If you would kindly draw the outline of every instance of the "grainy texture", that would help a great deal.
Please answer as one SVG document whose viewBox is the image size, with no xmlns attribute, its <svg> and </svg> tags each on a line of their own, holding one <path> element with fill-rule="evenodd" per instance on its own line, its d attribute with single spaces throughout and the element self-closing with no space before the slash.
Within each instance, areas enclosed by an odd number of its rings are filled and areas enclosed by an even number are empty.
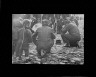
<svg viewBox="0 0 96 77">
<path fill-rule="evenodd" d="M 50 53 L 48 55 L 47 54 L 45 58 L 39 59 L 37 55 L 36 45 L 35 45 L 32 43 L 28 44 L 30 45 L 29 48 L 29 57 L 25 57 L 23 54 L 21 58 L 23 59 L 19 60 L 18 61 L 18 57 L 17 59 L 15 55 L 14 54 L 12 58 L 13 64 L 71 64 L 76 65 L 80 64 L 80 65 L 84 64 L 84 15 L 81 15 L 81 16 L 77 14 L 77 15 L 74 16 L 77 17 L 78 23 L 78 28 L 80 32 L 81 40 L 80 39 L 79 44 L 80 48 L 73 47 L 69 48 L 70 47 L 64 47 L 65 45 L 66 44 L 61 41 L 61 45 L 56 45 L 55 42 L 56 44 L 56 40 L 62 40 L 61 36 L 59 35 L 61 34 L 58 34 L 54 33 L 56 37 L 54 40 L 54 44 L 52 48 L 51 49 Z M 15 33 L 17 30 L 18 29 L 15 29 Z M 16 34 L 15 37 L 13 38 L 17 38 L 16 36 L 17 36 Z"/>
</svg>

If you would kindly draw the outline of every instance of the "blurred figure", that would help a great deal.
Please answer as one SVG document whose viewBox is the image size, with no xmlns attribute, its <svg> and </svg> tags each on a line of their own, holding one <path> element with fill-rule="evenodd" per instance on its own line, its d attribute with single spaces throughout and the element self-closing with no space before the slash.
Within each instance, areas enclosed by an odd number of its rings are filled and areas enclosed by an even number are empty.
<svg viewBox="0 0 96 77">
<path fill-rule="evenodd" d="M 32 38 L 32 33 L 35 31 L 31 30 L 31 28 L 25 25 L 30 25 L 28 23 L 26 24 L 25 23 L 21 24 L 11 25 L 13 26 L 12 29 L 12 54 L 13 56 L 15 52 L 15 56 L 18 57 L 19 57 L 20 60 L 23 52 L 24 50 L 25 54 L 25 57 L 28 57 L 29 53 L 29 52 L 28 48 L 29 50 L 28 46 L 29 48 L 29 43 L 33 42 L 32 41 L 31 36 Z M 17 26 L 18 26 L 18 27 L 17 28 Z"/>
<path fill-rule="evenodd" d="M 60 21 L 57 21 L 57 26 L 56 24 L 57 28 L 57 34 L 60 34 L 61 33 L 62 25 L 62 20 L 58 20 Z"/>
<path fill-rule="evenodd" d="M 63 40 L 63 43 L 64 41 L 67 45 L 66 46 L 74 47 L 78 47 L 78 43 L 80 40 L 81 39 L 79 29 L 78 30 L 77 26 L 75 26 L 72 24 L 67 24 L 62 30 L 61 36 Z"/>
<path fill-rule="evenodd" d="M 41 57 L 41 50 L 44 50 L 45 52 L 45 54 L 46 54 L 50 53 L 51 47 L 52 47 L 54 43 L 55 35 L 53 33 L 53 29 L 52 29 L 48 26 L 46 26 L 48 25 L 44 23 L 42 27 L 38 28 L 33 36 L 33 41 L 34 43 L 37 47 L 38 56 Z M 36 40 L 36 38 L 38 35 L 38 40 Z M 45 55 L 42 57 L 47 56 Z"/>
<path fill-rule="evenodd" d="M 78 28 L 78 26 L 79 24 L 77 18 L 75 16 L 71 16 L 70 19 L 71 22 L 75 23 Z"/>
<path fill-rule="evenodd" d="M 33 42 L 32 41 L 31 39 L 31 35 L 30 31 L 27 30 L 27 29 L 23 29 L 19 31 L 18 32 L 18 40 L 16 41 L 15 50 L 14 52 L 16 53 L 16 57 L 20 57 L 19 58 L 21 61 L 21 57 L 23 53 L 24 50 L 25 54 L 25 57 L 28 57 L 29 53 L 29 43 Z"/>
<path fill-rule="evenodd" d="M 59 19 L 61 20 L 57 21 L 57 26 L 56 24 L 57 28 L 57 34 L 61 34 L 61 32 L 63 25 L 69 24 L 70 22 L 70 21 L 66 19 L 67 20 L 63 19 Z"/>
<path fill-rule="evenodd" d="M 36 31 L 39 27 L 42 27 L 42 24 L 40 23 L 35 24 L 32 28 L 32 29 L 35 33 Z"/>
</svg>

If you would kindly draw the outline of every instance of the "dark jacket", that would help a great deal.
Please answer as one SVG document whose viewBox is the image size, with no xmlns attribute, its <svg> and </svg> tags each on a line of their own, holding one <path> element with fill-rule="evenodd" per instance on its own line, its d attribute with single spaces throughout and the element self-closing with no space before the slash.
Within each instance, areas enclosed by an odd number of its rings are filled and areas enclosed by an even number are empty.
<svg viewBox="0 0 96 77">
<path fill-rule="evenodd" d="M 54 40 L 52 39 L 55 39 L 55 35 L 53 33 L 53 29 L 51 29 L 51 28 L 47 26 L 43 26 L 43 27 L 38 28 L 36 32 L 33 36 L 32 39 L 33 37 L 33 43 L 34 41 L 36 45 L 37 43 L 37 47 L 38 46 L 45 48 L 49 46 L 52 46 L 54 44 Z M 38 39 L 36 43 L 35 41 L 37 36 L 38 36 L 37 40 Z"/>
<path fill-rule="evenodd" d="M 62 31 L 63 35 L 64 34 L 68 31 L 69 34 L 73 36 L 80 36 L 80 33 L 78 28 L 76 28 L 78 27 L 71 24 L 67 24 L 69 25 L 66 25 Z"/>
</svg>

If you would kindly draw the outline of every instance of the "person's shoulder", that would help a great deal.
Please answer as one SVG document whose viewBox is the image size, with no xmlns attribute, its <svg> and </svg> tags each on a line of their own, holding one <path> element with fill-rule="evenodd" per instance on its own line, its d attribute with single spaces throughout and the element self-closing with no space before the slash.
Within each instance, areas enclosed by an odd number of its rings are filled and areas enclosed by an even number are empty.
<svg viewBox="0 0 96 77">
<path fill-rule="evenodd" d="M 67 27 L 74 27 L 74 24 L 72 23 L 70 23 L 65 26 Z"/>
<path fill-rule="evenodd" d="M 44 27 L 40 27 L 37 29 L 42 29 Z"/>
<path fill-rule="evenodd" d="M 50 30 L 52 30 L 52 28 L 48 26 L 46 28 Z"/>
<path fill-rule="evenodd" d="M 43 27 L 39 27 L 38 29 L 37 27 L 37 32 L 39 32 L 42 28 Z"/>
<path fill-rule="evenodd" d="M 48 27 L 49 31 L 52 33 L 54 33 L 54 29 L 53 29 L 50 27 Z"/>
<path fill-rule="evenodd" d="M 42 27 L 42 29 L 49 29 L 47 30 L 52 29 L 48 26 L 45 26 L 47 27 Z"/>
</svg>

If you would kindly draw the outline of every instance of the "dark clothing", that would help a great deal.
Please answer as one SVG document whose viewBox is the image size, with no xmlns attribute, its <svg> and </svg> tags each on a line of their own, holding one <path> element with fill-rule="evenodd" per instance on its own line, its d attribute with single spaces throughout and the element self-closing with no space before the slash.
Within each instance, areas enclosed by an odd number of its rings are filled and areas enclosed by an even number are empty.
<svg viewBox="0 0 96 77">
<path fill-rule="evenodd" d="M 22 37 L 23 33 L 23 29 L 19 30 L 16 34 L 15 32 L 16 35 L 15 36 L 16 38 L 13 37 L 13 43 L 12 54 L 13 56 L 14 52 L 16 53 L 16 57 L 20 57 L 21 53 L 22 43 L 23 35 Z"/>
<path fill-rule="evenodd" d="M 29 48 L 29 43 L 31 43 L 32 42 L 31 35 L 30 31 L 29 31 L 26 29 L 27 30 L 23 29 L 19 31 L 18 32 L 18 42 L 17 40 L 15 48 L 16 56 L 17 57 L 21 58 L 21 54 L 22 56 L 24 50 L 25 54 L 25 57 L 28 57 L 29 53 L 29 52 L 28 48 L 29 50 L 28 46 Z"/>
<path fill-rule="evenodd" d="M 62 24 L 63 26 L 62 21 L 58 20 L 56 25 L 57 27 L 57 34 L 60 34 L 61 32 L 62 26 Z"/>
<path fill-rule="evenodd" d="M 62 26 L 70 23 L 69 22 L 68 20 L 64 20 L 60 19 L 61 20 L 57 21 L 57 34 L 61 34 Z"/>
<path fill-rule="evenodd" d="M 54 40 L 52 39 L 55 39 L 55 35 L 53 33 L 53 29 L 51 29 L 51 28 L 47 26 L 43 26 L 43 27 L 38 28 L 36 32 L 33 36 L 33 41 L 37 47 L 38 54 L 40 55 L 42 49 L 46 51 L 46 52 L 50 52 L 50 50 L 54 43 Z M 36 42 L 36 38 L 38 35 L 38 40 Z"/>
<path fill-rule="evenodd" d="M 79 44 L 77 44 L 79 40 L 80 42 L 81 37 L 80 39 L 80 34 L 79 29 L 75 26 L 71 24 L 67 24 L 69 25 L 66 25 L 62 32 L 61 36 L 64 42 L 68 44 L 69 45 L 70 43 L 70 46 L 77 46 Z M 68 30 L 68 34 L 64 34 L 67 32 Z"/>
</svg>

